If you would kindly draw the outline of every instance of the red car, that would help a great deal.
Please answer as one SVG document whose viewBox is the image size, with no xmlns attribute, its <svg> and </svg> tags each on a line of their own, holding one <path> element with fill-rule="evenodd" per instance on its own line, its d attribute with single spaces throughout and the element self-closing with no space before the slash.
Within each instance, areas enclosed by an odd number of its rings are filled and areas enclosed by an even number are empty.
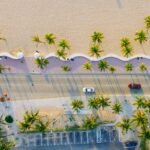
<svg viewBox="0 0 150 150">
<path fill-rule="evenodd" d="M 131 89 L 141 89 L 141 84 L 133 83 L 131 83 L 127 86 Z"/>
</svg>

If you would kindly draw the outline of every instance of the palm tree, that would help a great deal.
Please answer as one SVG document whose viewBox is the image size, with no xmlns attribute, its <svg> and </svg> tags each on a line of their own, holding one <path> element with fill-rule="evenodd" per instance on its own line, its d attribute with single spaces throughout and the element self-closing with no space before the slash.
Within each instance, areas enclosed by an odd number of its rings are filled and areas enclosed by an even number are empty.
<svg viewBox="0 0 150 150">
<path fill-rule="evenodd" d="M 97 44 L 101 44 L 103 39 L 104 38 L 103 33 L 99 32 L 94 32 L 91 37 L 92 37 L 92 41 L 96 44 L 97 42 Z"/>
<path fill-rule="evenodd" d="M 137 97 L 136 98 L 136 99 L 133 104 L 134 105 L 138 106 L 137 107 L 137 109 L 141 108 L 145 108 L 145 104 L 146 100 L 145 97 L 141 96 Z"/>
<path fill-rule="evenodd" d="M 13 141 L 5 139 L 7 138 L 3 139 L 5 138 L 0 138 L 0 150 L 10 150 L 15 146 L 15 142 Z"/>
<path fill-rule="evenodd" d="M 94 98 L 90 98 L 88 102 L 88 106 L 93 109 L 97 109 L 95 110 L 99 109 L 99 99 L 96 97 L 92 97 Z"/>
<path fill-rule="evenodd" d="M 110 65 L 109 70 L 112 74 L 115 72 L 116 72 L 116 68 L 112 66 L 111 67 Z"/>
<path fill-rule="evenodd" d="M 133 70 L 133 66 L 132 63 L 126 63 L 125 66 L 125 68 L 127 72 L 131 72 Z"/>
<path fill-rule="evenodd" d="M 99 108 L 105 109 L 104 108 L 109 106 L 110 104 L 110 98 L 102 96 L 98 96 L 100 97 L 96 97 L 98 98 L 98 102 Z"/>
<path fill-rule="evenodd" d="M 92 129 L 96 127 L 97 125 L 97 117 L 96 117 L 92 115 L 88 117 L 85 117 L 83 120 L 83 126 L 82 124 L 83 128 L 88 129 Z"/>
<path fill-rule="evenodd" d="M 143 72 L 144 72 L 148 70 L 146 64 L 142 63 L 142 65 L 141 63 L 139 67 L 142 73 Z"/>
<path fill-rule="evenodd" d="M 35 62 L 39 68 L 44 69 L 49 63 L 48 59 L 47 59 L 43 57 L 39 57 L 35 59 Z"/>
<path fill-rule="evenodd" d="M 63 39 L 61 41 L 60 39 L 58 46 L 62 49 L 60 50 L 64 50 L 68 49 L 69 51 L 70 47 L 70 46 L 67 40 Z"/>
<path fill-rule="evenodd" d="M 39 115 L 39 111 L 34 111 L 30 110 L 32 111 L 26 111 L 24 117 L 24 119 L 31 123 L 32 125 L 37 119 L 38 121 Z"/>
<path fill-rule="evenodd" d="M 85 70 L 90 70 L 91 72 L 92 64 L 88 62 L 84 64 L 83 67 Z"/>
<path fill-rule="evenodd" d="M 130 39 L 125 37 L 126 38 L 122 38 L 121 41 L 120 46 L 121 44 L 121 48 L 124 48 L 130 46 L 131 42 L 130 43 Z"/>
<path fill-rule="evenodd" d="M 103 60 L 102 60 L 98 62 L 98 67 L 100 70 L 101 71 L 106 71 L 104 70 L 108 69 L 109 65 L 107 61 Z"/>
<path fill-rule="evenodd" d="M 66 65 L 62 66 L 61 67 L 64 72 L 68 72 L 71 71 L 70 67 Z"/>
<path fill-rule="evenodd" d="M 113 113 L 118 114 L 121 112 L 122 112 L 122 107 L 120 103 L 119 102 L 112 105 L 112 109 Z"/>
<path fill-rule="evenodd" d="M 150 99 L 146 99 L 145 102 L 145 108 L 148 113 L 150 113 Z M 150 116 L 149 115 L 149 117 L 150 117 Z"/>
<path fill-rule="evenodd" d="M 147 30 L 149 30 L 150 28 L 150 16 L 146 16 L 148 17 L 145 17 L 144 21 L 145 19 L 145 25 Z"/>
<path fill-rule="evenodd" d="M 49 33 L 45 35 L 45 39 L 46 41 L 49 45 L 54 44 L 55 44 L 55 40 L 56 38 L 53 33 Z"/>
<path fill-rule="evenodd" d="M 141 44 L 143 44 L 143 42 L 147 41 L 148 38 L 146 32 L 145 33 L 142 29 L 141 31 L 135 33 L 135 41 L 137 41 Z"/>
<path fill-rule="evenodd" d="M 138 127 L 142 127 L 140 128 L 145 129 L 146 128 L 148 123 L 148 119 L 145 112 L 141 110 L 136 111 L 133 115 L 132 122 L 136 124 L 137 126 Z"/>
<path fill-rule="evenodd" d="M 59 58 L 66 59 L 67 53 L 66 54 L 65 50 L 57 50 L 56 54 Z"/>
<path fill-rule="evenodd" d="M 32 41 L 36 43 L 36 45 L 37 47 L 39 43 L 42 43 L 42 41 L 41 41 L 39 36 L 37 35 L 36 35 L 32 37 Z"/>
<path fill-rule="evenodd" d="M 6 38 L 2 37 L 0 37 L 0 41 L 6 41 Z"/>
<path fill-rule="evenodd" d="M 99 45 L 98 45 L 95 44 L 91 46 L 89 52 L 90 56 L 93 56 L 91 57 L 96 56 L 97 58 L 101 56 L 101 52 L 103 52 L 103 50 L 100 50 L 100 49 Z"/>
<path fill-rule="evenodd" d="M 2 73 L 6 68 L 1 64 L 0 65 L 0 73 Z"/>
<path fill-rule="evenodd" d="M 75 100 L 72 101 L 71 105 L 73 110 L 77 112 L 78 112 L 82 109 L 84 108 L 83 101 L 75 99 Z"/>
<path fill-rule="evenodd" d="M 38 120 L 37 121 L 34 127 L 34 130 L 39 132 L 43 132 L 47 131 L 50 123 L 48 120 L 44 122 L 44 121 L 40 119 Z"/>
<path fill-rule="evenodd" d="M 130 46 L 129 46 L 122 48 L 122 52 L 124 56 L 128 58 L 130 56 L 132 56 L 133 50 L 134 49 Z"/>
<path fill-rule="evenodd" d="M 128 131 L 132 129 L 131 126 L 131 122 L 129 118 L 123 117 L 121 122 L 119 122 L 117 123 L 117 127 L 120 127 L 121 128 L 123 132 L 127 133 Z"/>
<path fill-rule="evenodd" d="M 33 125 L 25 120 L 24 121 L 19 123 L 19 127 L 21 131 L 25 132 L 26 131 L 30 131 L 30 130 L 32 126 Z"/>
<path fill-rule="evenodd" d="M 139 136 L 141 140 L 140 142 L 140 146 L 141 150 L 149 150 L 148 143 L 147 145 L 147 140 L 150 140 L 150 130 L 145 130 L 144 132 L 143 130 L 141 134 L 140 132 L 140 136 Z"/>
<path fill-rule="evenodd" d="M 31 110 L 32 111 L 26 111 L 24 115 L 23 121 L 19 123 L 19 126 L 22 131 L 29 131 L 32 127 L 35 122 L 35 121 L 39 119 L 39 113 L 40 112 L 36 111 L 35 112 Z"/>
</svg>

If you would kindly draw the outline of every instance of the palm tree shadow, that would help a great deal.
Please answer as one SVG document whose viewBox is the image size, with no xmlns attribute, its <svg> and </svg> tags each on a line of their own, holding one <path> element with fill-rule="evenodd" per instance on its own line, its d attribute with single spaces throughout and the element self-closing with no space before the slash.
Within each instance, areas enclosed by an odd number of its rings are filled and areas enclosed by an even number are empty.
<svg viewBox="0 0 150 150">
<path fill-rule="evenodd" d="M 96 93 L 84 93 L 84 97 L 85 96 L 87 101 L 92 98 L 96 96 Z"/>
<path fill-rule="evenodd" d="M 58 93 L 58 95 L 61 97 L 63 93 L 62 90 L 61 91 L 59 89 L 60 88 L 60 85 L 58 89 L 58 86 L 55 84 L 55 78 L 53 77 L 53 75 L 50 75 L 50 74 L 48 75 L 49 84 L 51 84 L 53 88 L 56 90 L 57 93 Z M 61 92 L 62 92 L 62 93 Z"/>
<path fill-rule="evenodd" d="M 68 92 L 71 98 L 73 98 L 77 96 L 80 96 L 80 91 L 75 81 L 76 80 L 73 80 L 69 78 L 67 78 L 67 80 L 69 84 L 68 88 Z M 73 76 L 72 77 L 73 79 Z"/>
<path fill-rule="evenodd" d="M 26 77 L 27 81 L 33 85 L 34 83 L 33 84 L 32 74 L 28 73 L 30 74 L 26 74 Z"/>
<path fill-rule="evenodd" d="M 70 92 L 71 94 L 70 94 L 71 96 L 79 96 L 80 98 L 81 94 L 80 94 L 80 91 L 81 89 L 79 88 L 77 81 L 76 81 L 74 76 L 73 73 L 70 74 L 71 75 L 71 80 L 68 81 L 71 83 L 71 89 L 72 89 Z M 76 92 L 74 92 L 74 86 L 75 86 L 75 88 L 76 90 L 75 90 Z M 74 93 L 73 95 L 72 93 Z M 73 81 L 71 82 L 71 81 Z M 73 86 L 73 85 L 75 85 Z M 72 91 L 73 90 L 73 92 Z M 73 83 L 72 82 L 73 82 Z"/>
<path fill-rule="evenodd" d="M 123 112 L 126 117 L 131 117 L 133 112 L 132 105 L 130 102 L 131 101 L 126 101 L 128 100 L 124 101 L 123 108 Z"/>
<path fill-rule="evenodd" d="M 96 78 L 94 72 L 91 73 L 93 79 L 95 83 L 96 88 L 98 91 L 96 92 L 100 93 L 100 92 L 104 93 L 104 91 L 101 85 L 101 80 L 100 82 L 99 78 Z M 97 84 L 98 84 L 98 85 L 97 86 Z"/>
<path fill-rule="evenodd" d="M 145 75 L 144 73 L 144 76 L 146 83 L 149 83 L 150 81 L 150 76 L 148 75 L 148 71 Z M 148 86 L 148 87 L 150 91 L 150 86 Z M 150 84 L 148 84 L 148 85 L 149 85 Z"/>
<path fill-rule="evenodd" d="M 121 96 L 125 96 L 125 92 L 124 91 L 121 87 L 118 79 L 116 74 L 114 74 L 114 78 L 116 79 L 114 79 L 118 88 L 119 92 L 123 95 Z"/>
<path fill-rule="evenodd" d="M 147 77 L 147 78 L 150 82 L 150 76 L 148 71 L 147 70 L 145 75 L 144 75 L 146 79 L 146 75 Z"/>
<path fill-rule="evenodd" d="M 45 80 L 48 82 L 46 83 L 50 83 L 49 77 L 48 74 L 44 74 Z"/>
<path fill-rule="evenodd" d="M 112 75 L 109 75 L 108 71 L 106 74 L 107 82 L 110 87 L 111 92 L 115 95 L 113 96 L 116 96 L 116 91 L 114 87 L 113 86 L 113 81 L 112 81 L 110 76 Z"/>
<path fill-rule="evenodd" d="M 119 7 L 120 8 L 122 8 L 122 5 L 121 0 L 116 0 Z"/>
<path fill-rule="evenodd" d="M 130 92 L 133 97 L 135 96 L 144 95 L 144 92 L 142 88 L 138 90 L 134 89 L 130 89 Z"/>
</svg>

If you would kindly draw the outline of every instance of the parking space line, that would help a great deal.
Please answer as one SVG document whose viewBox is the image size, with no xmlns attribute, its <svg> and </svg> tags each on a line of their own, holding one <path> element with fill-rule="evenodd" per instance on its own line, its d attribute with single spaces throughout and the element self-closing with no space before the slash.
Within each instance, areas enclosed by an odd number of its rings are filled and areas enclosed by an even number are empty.
<svg viewBox="0 0 150 150">
<path fill-rule="evenodd" d="M 82 136 L 82 132 L 79 131 L 80 143 L 81 144 L 83 144 Z"/>
<path fill-rule="evenodd" d="M 55 138 L 55 133 L 53 133 L 53 139 L 54 137 L 53 141 L 54 145 L 56 145 Z"/>
<path fill-rule="evenodd" d="M 87 144 L 95 142 L 98 143 L 102 143 L 118 141 L 119 140 L 120 142 L 118 131 L 117 133 L 116 128 L 114 128 L 111 126 L 102 126 L 94 130 L 84 131 L 64 132 L 49 133 L 41 134 L 43 133 L 37 134 L 26 134 L 21 136 L 21 141 L 22 145 L 26 147 L 33 146 L 49 146 L 56 145 L 81 144 Z"/>
<path fill-rule="evenodd" d="M 74 142 L 73 144 L 75 144 L 75 132 L 73 132 Z"/>
<path fill-rule="evenodd" d="M 89 141 L 88 131 L 86 133 L 87 139 L 87 143 L 88 145 Z"/>
<path fill-rule="evenodd" d="M 63 145 L 62 141 L 63 135 L 62 134 L 64 133 L 60 133 L 60 141 L 61 145 Z"/>
<path fill-rule="evenodd" d="M 69 134 L 66 133 L 67 139 L 67 144 L 71 144 L 69 142 Z"/>
</svg>

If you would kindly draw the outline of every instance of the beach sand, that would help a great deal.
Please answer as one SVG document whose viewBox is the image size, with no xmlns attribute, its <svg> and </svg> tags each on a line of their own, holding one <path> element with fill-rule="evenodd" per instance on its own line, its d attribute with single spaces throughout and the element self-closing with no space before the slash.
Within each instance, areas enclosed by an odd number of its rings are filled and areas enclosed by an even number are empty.
<svg viewBox="0 0 150 150">
<path fill-rule="evenodd" d="M 146 55 L 150 54 L 149 47 L 150 49 L 150 43 L 149 41 L 143 44 L 143 47 L 138 43 L 134 41 L 134 36 L 135 32 L 144 28 L 144 18 L 150 14 L 150 0 L 86 0 L 19 0 L 0 0 L 0 33 L 5 36 L 8 42 L 0 41 L 0 52 L 8 52 L 12 53 L 18 49 L 22 49 L 25 53 L 26 56 L 33 56 L 34 51 L 38 50 L 44 55 L 57 51 L 54 45 L 50 47 L 41 43 L 37 48 L 33 42 L 31 37 L 37 34 L 42 37 L 46 33 L 51 32 L 55 34 L 57 38 L 57 43 L 60 39 L 64 38 L 69 40 L 71 47 L 70 54 L 80 53 L 87 54 L 90 46 L 91 41 L 90 36 L 94 31 L 99 31 L 104 33 L 105 38 L 102 44 L 104 51 L 103 55 L 110 54 L 122 55 L 120 49 L 120 38 L 125 37 L 131 38 L 131 41 L 134 48 L 134 54 L 138 54 L 145 53 Z"/>
</svg>

